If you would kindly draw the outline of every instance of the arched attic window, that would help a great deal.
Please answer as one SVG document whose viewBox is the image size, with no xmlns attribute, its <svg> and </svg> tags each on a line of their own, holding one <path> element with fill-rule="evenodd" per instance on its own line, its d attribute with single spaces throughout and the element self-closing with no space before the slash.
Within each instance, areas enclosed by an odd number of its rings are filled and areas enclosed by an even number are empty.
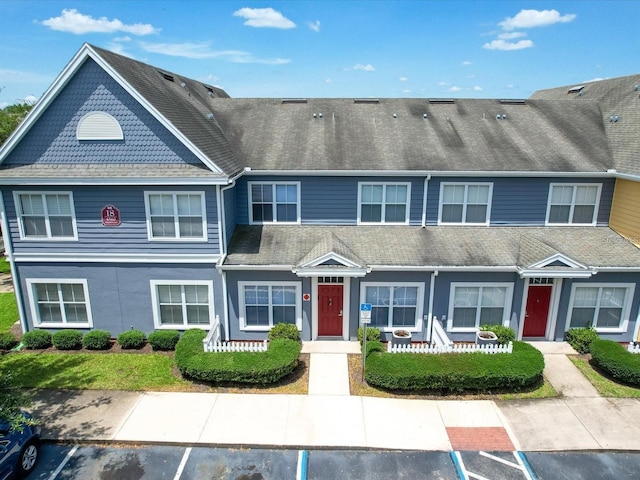
<svg viewBox="0 0 640 480">
<path fill-rule="evenodd" d="M 95 111 L 87 114 L 80 119 L 77 128 L 77 140 L 123 140 L 124 137 L 122 129 L 118 121 L 111 115 L 105 112 Z"/>
</svg>

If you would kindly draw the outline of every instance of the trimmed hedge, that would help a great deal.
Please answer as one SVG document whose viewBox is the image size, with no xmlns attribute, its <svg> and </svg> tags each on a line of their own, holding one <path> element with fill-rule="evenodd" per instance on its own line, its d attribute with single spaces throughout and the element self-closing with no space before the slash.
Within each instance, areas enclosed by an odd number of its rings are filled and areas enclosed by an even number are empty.
<svg viewBox="0 0 640 480">
<path fill-rule="evenodd" d="M 497 337 L 497 343 L 501 345 L 507 344 L 516 340 L 515 332 L 512 328 L 508 327 L 498 324 L 492 325 L 480 325 L 480 331 L 491 331 L 495 333 Z"/>
<path fill-rule="evenodd" d="M 381 333 L 379 329 L 375 327 L 366 327 L 367 335 L 367 342 L 380 341 L 381 337 Z M 363 344 L 363 339 L 364 339 L 363 335 L 364 327 L 358 327 L 357 332 L 357 338 L 361 345 Z"/>
<path fill-rule="evenodd" d="M 533 347 L 523 342 L 514 342 L 513 353 L 495 354 L 471 353 L 428 354 L 403 353 L 399 354 L 383 353 L 371 353 L 367 358 L 365 378 L 369 384 L 391 390 L 428 390 L 446 393 L 475 392 L 486 392 L 494 390 L 516 391 L 535 385 L 541 381 L 544 364 L 543 354 Z"/>
<path fill-rule="evenodd" d="M 0 350 L 9 350 L 13 348 L 18 345 L 18 341 L 13 333 L 9 332 L 2 332 L 0 335 Z"/>
<path fill-rule="evenodd" d="M 52 335 L 52 341 L 55 348 L 59 350 L 74 350 L 82 348 L 82 343 L 83 335 L 81 331 L 73 329 L 67 330 L 61 330 L 57 332 Z"/>
<path fill-rule="evenodd" d="M 587 327 L 583 328 L 571 328 L 566 335 L 566 340 L 578 353 L 585 354 L 590 352 L 590 346 L 593 341 L 599 338 L 597 333 L 593 327 Z"/>
<path fill-rule="evenodd" d="M 281 338 L 289 339 L 295 341 L 300 341 L 300 337 L 298 329 L 296 325 L 292 324 L 282 323 L 278 323 L 269 330 L 268 335 L 269 341 Z"/>
<path fill-rule="evenodd" d="M 176 346 L 180 338 L 180 333 L 176 330 L 158 330 L 149 334 L 148 339 L 149 344 L 151 345 L 153 350 L 166 351 L 172 351 L 176 349 Z"/>
<path fill-rule="evenodd" d="M 590 348 L 593 363 L 599 368 L 613 378 L 625 384 L 636 386 L 640 386 L 640 354 L 634 354 L 628 351 L 621 345 L 614 341 L 610 340 L 599 339 L 592 342 Z"/>
<path fill-rule="evenodd" d="M 118 335 L 117 340 L 122 349 L 139 349 L 143 347 L 146 341 L 146 336 L 143 331 L 137 330 L 128 330 Z"/>
<path fill-rule="evenodd" d="M 204 352 L 202 341 L 206 335 L 205 331 L 198 329 L 192 329 L 185 332 L 176 347 L 175 362 L 183 376 L 200 381 L 219 383 L 237 383 L 260 384 L 264 385 L 274 383 L 293 372 L 297 365 L 301 347 L 301 343 L 288 339 L 275 339 L 271 341 L 266 352 Z"/>
<path fill-rule="evenodd" d="M 33 330 L 25 333 L 22 337 L 22 341 L 27 349 L 44 349 L 48 348 L 52 346 L 52 337 L 51 333 L 45 330 Z"/>
<path fill-rule="evenodd" d="M 82 339 L 82 343 L 85 348 L 91 350 L 105 350 L 110 347 L 110 343 L 111 333 L 107 331 L 103 330 L 95 329 L 97 330 L 92 330 L 86 333 Z"/>
</svg>

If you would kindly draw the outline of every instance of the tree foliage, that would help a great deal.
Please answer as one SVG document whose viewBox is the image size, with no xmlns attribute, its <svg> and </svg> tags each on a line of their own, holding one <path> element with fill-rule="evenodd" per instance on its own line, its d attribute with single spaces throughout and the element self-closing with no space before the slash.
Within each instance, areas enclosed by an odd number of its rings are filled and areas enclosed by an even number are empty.
<svg viewBox="0 0 640 480">
<path fill-rule="evenodd" d="M 21 102 L 6 107 L 0 110 L 0 146 L 4 143 L 11 134 L 18 126 L 27 114 L 33 107 L 32 104 L 25 102 Z"/>
<path fill-rule="evenodd" d="M 31 398 L 29 394 L 12 383 L 11 372 L 0 372 L 0 420 L 9 424 L 10 428 L 22 431 L 23 425 L 36 425 L 37 421 L 24 413 L 22 409 L 31 405 Z"/>
</svg>

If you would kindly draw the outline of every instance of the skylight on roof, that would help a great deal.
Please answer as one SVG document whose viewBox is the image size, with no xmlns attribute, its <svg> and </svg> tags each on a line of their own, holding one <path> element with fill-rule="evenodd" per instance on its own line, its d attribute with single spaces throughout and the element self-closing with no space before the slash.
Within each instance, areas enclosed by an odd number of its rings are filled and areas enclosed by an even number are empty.
<svg viewBox="0 0 640 480">
<path fill-rule="evenodd" d="M 160 71 L 159 72 L 163 77 L 164 79 L 169 81 L 174 82 L 174 76 L 166 72 Z"/>
<path fill-rule="evenodd" d="M 444 99 L 429 99 L 429 103 L 432 104 L 455 104 L 455 99 L 448 99 L 442 98 Z"/>
<path fill-rule="evenodd" d="M 583 90 L 585 86 L 583 85 L 578 85 L 580 86 L 575 86 L 569 89 L 567 93 L 569 94 L 574 93 L 579 93 Z"/>
<path fill-rule="evenodd" d="M 375 98 L 354 98 L 354 103 L 359 104 L 377 104 L 379 103 L 379 99 Z"/>
<path fill-rule="evenodd" d="M 305 104 L 307 103 L 307 99 L 305 98 L 283 98 L 282 101 L 283 104 Z"/>
</svg>

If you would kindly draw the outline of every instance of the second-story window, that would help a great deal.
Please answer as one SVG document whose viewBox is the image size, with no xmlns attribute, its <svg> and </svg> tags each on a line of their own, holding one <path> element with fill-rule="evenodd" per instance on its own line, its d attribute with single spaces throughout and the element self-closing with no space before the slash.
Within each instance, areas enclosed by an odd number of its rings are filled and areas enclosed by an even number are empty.
<svg viewBox="0 0 640 480">
<path fill-rule="evenodd" d="M 286 183 L 280 182 L 266 183 L 249 182 L 250 223 L 254 224 L 275 223 L 286 223 L 295 224 L 300 222 L 299 194 L 300 192 L 299 183 Z"/>
<path fill-rule="evenodd" d="M 154 240 L 206 240 L 206 223 L 204 193 L 200 192 L 159 193 L 153 192 L 145 192 L 145 198 L 149 239 Z"/>
<path fill-rule="evenodd" d="M 492 184 L 488 183 L 441 183 L 441 197 L 439 222 L 442 224 L 489 224 L 490 210 L 492 191 Z"/>
<path fill-rule="evenodd" d="M 595 224 L 597 217 L 597 207 L 599 200 L 601 188 L 601 184 L 583 184 L 579 185 L 571 184 L 550 184 L 549 202 L 547 213 L 547 224 L 556 225 L 574 224 L 589 225 Z"/>
<path fill-rule="evenodd" d="M 15 192 L 15 200 L 19 221 L 21 237 L 25 239 L 38 239 L 71 240 L 77 239 L 73 201 L 71 193 L 67 192 L 55 192 L 39 193 Z"/>
<path fill-rule="evenodd" d="M 406 183 L 398 184 L 376 183 L 360 183 L 359 188 L 358 223 L 364 224 L 371 223 L 383 223 L 406 224 L 409 220 L 409 198 L 410 184 Z"/>
</svg>

